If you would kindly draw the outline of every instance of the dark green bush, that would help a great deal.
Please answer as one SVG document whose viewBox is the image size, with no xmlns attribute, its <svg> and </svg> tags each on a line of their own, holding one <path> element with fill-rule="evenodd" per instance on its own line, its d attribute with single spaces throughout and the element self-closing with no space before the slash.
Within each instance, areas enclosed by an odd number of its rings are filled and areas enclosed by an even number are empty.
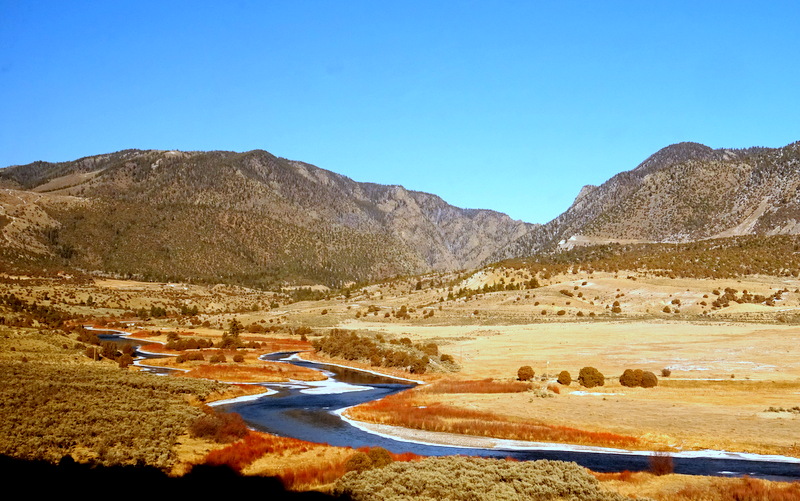
<svg viewBox="0 0 800 501">
<path fill-rule="evenodd" d="M 531 366 L 525 366 L 519 367 L 517 374 L 519 381 L 529 381 L 534 378 L 535 373 Z"/>
<path fill-rule="evenodd" d="M 371 448 L 367 454 L 372 463 L 372 468 L 379 468 L 391 464 L 393 461 L 391 454 L 385 449 L 381 447 L 375 447 Z"/>
<path fill-rule="evenodd" d="M 621 385 L 628 387 L 636 387 L 641 386 L 642 376 L 643 372 L 639 369 L 635 370 L 630 369 L 626 369 L 620 377 L 619 380 Z"/>
<path fill-rule="evenodd" d="M 640 387 L 649 388 L 657 385 L 657 378 L 653 372 L 636 369 L 637 370 L 626 369 L 620 377 L 619 380 L 621 385 L 628 387 Z"/>
<path fill-rule="evenodd" d="M 658 380 L 656 376 L 653 372 L 645 371 L 642 375 L 641 382 L 641 386 L 645 388 L 651 388 L 657 386 Z"/>
<path fill-rule="evenodd" d="M 564 370 L 559 373 L 557 380 L 558 383 L 562 385 L 567 386 L 571 384 L 572 380 L 570 373 L 568 371 Z"/>
<path fill-rule="evenodd" d="M 592 388 L 598 386 L 604 386 L 605 379 L 602 373 L 600 373 L 595 367 L 585 367 L 580 370 L 578 380 L 579 384 L 587 388 Z"/>
<path fill-rule="evenodd" d="M 209 408 L 205 408 L 205 414 L 197 419 L 191 426 L 189 430 L 191 437 L 211 439 L 219 443 L 230 443 L 244 437 L 249 431 L 245 423 L 239 414 L 235 413 L 218 413 Z"/>
<path fill-rule="evenodd" d="M 372 461 L 366 453 L 362 452 L 358 452 L 349 458 L 345 464 L 345 470 L 349 472 L 353 471 L 358 472 L 362 472 L 368 470 L 372 467 Z"/>
<path fill-rule="evenodd" d="M 122 354 L 117 360 L 118 364 L 120 368 L 125 368 L 132 364 L 133 362 L 133 358 L 128 354 Z"/>
</svg>

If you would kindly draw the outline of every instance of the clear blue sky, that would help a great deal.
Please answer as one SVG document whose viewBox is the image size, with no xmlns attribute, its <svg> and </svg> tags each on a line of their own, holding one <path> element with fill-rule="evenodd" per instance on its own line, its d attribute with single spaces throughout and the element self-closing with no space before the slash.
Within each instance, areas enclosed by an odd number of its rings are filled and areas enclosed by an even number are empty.
<svg viewBox="0 0 800 501">
<path fill-rule="evenodd" d="M 236 150 L 264 149 L 278 156 L 305 161 L 361 181 L 395 184 L 439 195 L 456 206 L 495 209 L 525 221 L 545 223 L 566 209 L 584 184 L 599 184 L 620 171 L 629 170 L 663 146 L 690 140 L 714 147 L 783 146 L 800 138 L 800 2 L 674 1 L 344 1 L 54 1 L 0 0 L 0 167 L 39 160 L 62 161 L 124 149 Z"/>
</svg>

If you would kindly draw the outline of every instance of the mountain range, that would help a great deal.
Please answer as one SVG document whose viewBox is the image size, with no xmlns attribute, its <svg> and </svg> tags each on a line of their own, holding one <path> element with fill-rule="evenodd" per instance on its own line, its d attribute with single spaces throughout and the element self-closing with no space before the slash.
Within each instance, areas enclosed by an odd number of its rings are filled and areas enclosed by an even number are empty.
<svg viewBox="0 0 800 501">
<path fill-rule="evenodd" d="M 437 196 L 394 186 L 358 182 L 306 163 L 281 158 L 260 150 L 242 153 L 128 150 L 59 163 L 39 162 L 0 169 L 0 255 L 9 271 L 18 266 L 69 267 L 143 279 L 241 283 L 258 287 L 319 283 L 337 287 L 349 282 L 444 270 L 472 269 L 495 261 L 591 244 L 613 242 L 681 242 L 741 235 L 800 234 L 800 141 L 781 148 L 714 149 L 695 143 L 680 143 L 663 148 L 630 171 L 620 173 L 599 186 L 584 186 L 569 209 L 545 225 L 522 223 L 496 211 L 456 208 Z"/>
</svg>

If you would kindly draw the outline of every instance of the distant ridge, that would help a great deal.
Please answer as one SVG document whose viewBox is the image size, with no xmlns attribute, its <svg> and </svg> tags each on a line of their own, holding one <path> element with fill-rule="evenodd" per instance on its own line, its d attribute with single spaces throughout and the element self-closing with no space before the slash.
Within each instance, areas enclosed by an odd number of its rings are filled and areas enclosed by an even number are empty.
<svg viewBox="0 0 800 501">
<path fill-rule="evenodd" d="M 338 284 L 354 280 L 378 279 L 394 275 L 475 267 L 485 263 L 492 253 L 536 227 L 491 210 L 462 209 L 449 205 L 439 197 L 394 186 L 355 182 L 347 177 L 301 162 L 280 158 L 260 150 L 243 153 L 128 150 L 61 163 L 39 162 L 0 170 L 0 186 L 23 191 L 31 204 L 28 212 L 39 211 L 38 220 L 22 234 L 11 235 L 7 242 L 18 250 L 62 260 L 74 266 L 142 277 L 234 281 L 266 286 L 287 282 Z M 9 205 L 19 199 L 6 194 Z"/>
<path fill-rule="evenodd" d="M 289 160 L 258 150 L 243 153 L 127 150 L 60 163 L 39 162 L 0 170 L 0 233 L 0 253 L 9 268 L 22 263 L 70 267 L 149 279 L 239 283 L 261 287 L 318 283 L 337 286 L 350 282 L 432 271 L 469 269 L 505 259 L 607 242 L 682 242 L 745 235 L 800 234 L 800 141 L 781 148 L 715 149 L 688 141 L 663 148 L 631 170 L 622 172 L 599 186 L 584 186 L 569 209 L 545 225 L 528 224 L 491 210 L 461 209 L 448 204 L 437 196 L 393 186 L 359 182 L 303 162 Z"/>
<path fill-rule="evenodd" d="M 610 242 L 687 242 L 695 240 L 743 235 L 800 234 L 800 141 L 781 148 L 715 149 L 696 143 L 680 143 L 661 149 L 633 169 L 616 175 L 601 185 L 584 187 L 572 205 L 557 218 L 525 235 L 493 257 L 499 258 L 528 255 L 559 248 Z"/>
</svg>

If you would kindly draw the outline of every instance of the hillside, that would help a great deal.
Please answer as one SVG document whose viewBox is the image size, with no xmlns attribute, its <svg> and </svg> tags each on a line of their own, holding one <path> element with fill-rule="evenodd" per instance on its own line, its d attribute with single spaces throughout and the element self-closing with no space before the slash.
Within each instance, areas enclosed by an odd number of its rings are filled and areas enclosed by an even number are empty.
<svg viewBox="0 0 800 501">
<path fill-rule="evenodd" d="M 347 281 L 376 279 L 394 275 L 475 267 L 484 263 L 497 250 L 536 227 L 493 211 L 462 209 L 451 206 L 435 195 L 406 190 L 402 187 L 356 182 L 348 178 L 304 163 L 279 158 L 261 150 L 244 153 L 152 151 L 129 150 L 62 163 L 39 162 L 0 170 L 0 202 L 3 206 L 0 224 L 6 243 L 3 252 L 10 261 L 37 261 L 153 279 L 223 281 L 270 287 L 282 283 L 322 283 L 335 286 Z"/>
<path fill-rule="evenodd" d="M 528 224 L 490 210 L 461 209 L 450 205 L 437 196 L 393 186 L 356 182 L 342 175 L 258 150 L 244 153 L 128 150 L 61 163 L 39 162 L 0 170 L 0 231 L 5 239 L 0 252 L 10 267 L 41 265 L 95 270 L 144 279 L 239 283 L 260 287 L 317 283 L 335 287 L 351 281 L 375 280 L 392 276 L 476 268 L 496 261 L 598 244 L 679 243 L 738 236 L 800 235 L 800 141 L 782 148 L 714 149 L 695 143 L 680 143 L 663 148 L 632 170 L 620 173 L 599 186 L 585 186 L 568 210 L 545 225 Z"/>
<path fill-rule="evenodd" d="M 572 205 L 562 214 L 542 227 L 522 237 L 493 257 L 502 258 L 534 254 L 543 250 L 613 242 L 624 243 L 649 242 L 688 242 L 704 239 L 748 235 L 799 234 L 800 227 L 800 141 L 781 148 L 752 148 L 740 150 L 721 149 L 717 150 L 695 143 L 682 143 L 669 146 L 652 155 L 633 170 L 620 173 L 599 186 L 585 186 Z"/>
</svg>

